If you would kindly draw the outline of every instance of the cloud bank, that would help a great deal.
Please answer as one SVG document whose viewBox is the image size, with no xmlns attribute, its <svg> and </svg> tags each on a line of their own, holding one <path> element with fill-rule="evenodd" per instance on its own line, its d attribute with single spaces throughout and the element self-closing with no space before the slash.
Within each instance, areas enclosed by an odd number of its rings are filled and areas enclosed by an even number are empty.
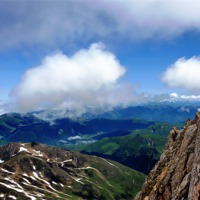
<svg viewBox="0 0 200 200">
<path fill-rule="evenodd" d="M 9 102 L 1 101 L 0 99 L 0 115 L 10 112 L 13 108 L 12 106 L 14 106 Z"/>
<path fill-rule="evenodd" d="M 40 65 L 26 71 L 19 84 L 13 91 L 11 95 L 15 100 L 17 108 L 20 110 L 27 111 L 46 108 L 61 108 L 76 109 L 80 110 L 89 106 L 103 106 L 108 105 L 115 106 L 119 104 L 123 104 L 130 103 L 134 98 L 130 87 L 125 84 L 120 83 L 119 79 L 124 75 L 126 71 L 125 67 L 120 64 L 115 55 L 105 49 L 104 45 L 101 43 L 94 43 L 87 49 L 83 49 L 75 53 L 73 56 L 69 57 L 61 52 L 58 52 L 52 55 L 45 57 Z"/>
<path fill-rule="evenodd" d="M 200 95 L 182 95 L 184 94 L 180 95 L 176 93 L 171 93 L 170 95 L 170 99 L 177 100 L 184 100 L 188 101 L 186 100 L 191 101 L 199 101 L 200 99 Z"/>
<path fill-rule="evenodd" d="M 162 79 L 162 81 L 168 85 L 170 87 L 174 87 L 181 88 L 185 89 L 189 91 L 195 91 L 199 92 L 200 90 L 200 80 L 199 76 L 200 72 L 200 57 L 193 57 L 189 59 L 187 59 L 183 58 L 179 59 L 164 72 Z"/>
<path fill-rule="evenodd" d="M 190 30 L 200 30 L 200 2 L 197 0 L 184 1 L 178 0 L 170 0 L 166 1 L 162 0 L 103 0 L 99 1 L 87 0 L 76 0 L 58 1 L 54 0 L 48 1 L 14 1 L 0 1 L 0 37 L 1 49 L 35 45 L 60 47 L 64 44 L 73 44 L 82 42 L 87 44 L 91 42 L 94 38 L 101 41 L 105 39 L 109 40 L 113 40 L 121 38 L 133 40 L 141 40 L 150 38 L 163 39 L 172 38 Z M 84 41 L 79 39 L 84 37 Z"/>
</svg>

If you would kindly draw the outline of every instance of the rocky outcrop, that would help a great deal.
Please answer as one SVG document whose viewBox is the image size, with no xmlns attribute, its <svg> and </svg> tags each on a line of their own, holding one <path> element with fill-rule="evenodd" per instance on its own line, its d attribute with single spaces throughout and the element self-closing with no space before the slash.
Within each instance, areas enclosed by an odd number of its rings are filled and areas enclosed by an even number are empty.
<svg viewBox="0 0 200 200">
<path fill-rule="evenodd" d="M 137 200 L 196 200 L 200 199 L 200 112 L 198 112 L 193 122 L 188 119 L 185 126 L 182 130 L 178 130 L 174 127 L 170 134 L 164 151 L 159 161 L 147 177 L 143 186 L 141 190 L 134 199 Z"/>
</svg>

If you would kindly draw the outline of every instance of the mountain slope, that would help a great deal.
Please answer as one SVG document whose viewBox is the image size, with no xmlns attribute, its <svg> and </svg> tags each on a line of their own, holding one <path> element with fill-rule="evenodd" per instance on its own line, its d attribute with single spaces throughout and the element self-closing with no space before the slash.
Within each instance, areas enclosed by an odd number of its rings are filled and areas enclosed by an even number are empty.
<svg viewBox="0 0 200 200">
<path fill-rule="evenodd" d="M 0 197 L 7 199 L 11 198 L 24 200 L 29 199 L 33 200 L 40 199 L 73 199 L 132 199 L 140 188 L 142 183 L 144 180 L 144 175 L 129 168 L 121 165 L 115 162 L 92 156 L 85 155 L 78 153 L 67 151 L 63 149 L 47 146 L 32 142 L 34 143 L 13 143 L 0 147 Z"/>
<path fill-rule="evenodd" d="M 145 129 L 132 131 L 132 134 L 125 136 L 119 137 L 105 138 L 103 139 L 88 145 L 77 147 L 76 151 L 77 150 L 90 154 L 95 155 L 102 157 L 111 159 L 130 167 L 143 173 L 148 174 L 152 168 L 159 159 L 162 152 L 163 152 L 165 143 L 166 143 L 167 137 L 172 127 L 172 125 L 165 123 L 155 123 L 154 125 L 150 126 Z M 62 146 L 66 148 L 70 148 L 70 146 Z M 73 146 L 74 149 L 77 146 Z"/>
<path fill-rule="evenodd" d="M 54 145 L 58 145 L 60 140 L 65 143 L 70 143 L 75 142 L 69 139 L 70 137 L 79 139 L 79 141 L 84 140 L 98 140 L 107 136 L 111 137 L 121 135 L 130 134 L 132 130 L 141 129 L 145 128 L 155 123 L 149 122 L 142 120 L 135 120 L 131 119 L 127 120 L 96 119 L 88 120 L 80 119 L 74 120 L 66 118 L 58 119 L 51 123 L 47 121 L 42 120 L 30 114 L 22 115 L 14 113 L 6 114 L 0 116 L 0 143 L 6 142 L 28 142 L 35 141 L 47 144 Z"/>
<path fill-rule="evenodd" d="M 149 172 L 158 160 L 161 153 L 157 150 L 163 149 L 162 148 L 167 140 L 163 137 L 157 136 L 152 136 L 148 135 L 147 137 L 142 135 L 137 134 L 131 137 L 126 136 L 122 137 L 110 138 L 106 138 L 95 143 L 82 148 L 82 152 L 114 160 L 132 168 L 144 173 L 148 174 Z"/>
<path fill-rule="evenodd" d="M 134 200 L 155 200 L 159 199 L 168 200 L 196 200 L 200 199 L 200 176 L 199 172 L 200 166 L 200 127 L 200 114 L 199 111 L 193 121 L 188 120 L 186 125 L 183 130 L 178 130 L 175 128 L 171 131 L 166 146 L 165 150 L 161 157 L 159 161 L 154 168 L 150 173 L 146 179 L 141 191 Z"/>
</svg>

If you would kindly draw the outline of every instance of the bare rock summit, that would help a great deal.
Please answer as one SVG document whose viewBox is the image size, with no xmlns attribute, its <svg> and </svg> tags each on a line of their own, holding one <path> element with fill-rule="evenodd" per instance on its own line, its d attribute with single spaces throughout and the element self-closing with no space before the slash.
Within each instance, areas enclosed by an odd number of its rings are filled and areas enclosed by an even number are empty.
<svg viewBox="0 0 200 200">
<path fill-rule="evenodd" d="M 200 112 L 198 112 L 195 117 L 192 121 L 188 119 L 185 126 L 182 130 L 177 130 L 175 126 L 170 133 L 168 139 L 165 149 L 158 162 L 149 174 L 146 179 L 143 185 L 141 190 L 134 199 L 137 200 L 200 200 Z"/>
</svg>

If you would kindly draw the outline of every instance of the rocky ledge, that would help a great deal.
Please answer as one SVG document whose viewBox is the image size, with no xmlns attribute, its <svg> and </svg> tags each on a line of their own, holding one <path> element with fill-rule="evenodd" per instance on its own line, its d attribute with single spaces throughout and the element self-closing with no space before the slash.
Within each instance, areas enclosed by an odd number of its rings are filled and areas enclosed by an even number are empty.
<svg viewBox="0 0 200 200">
<path fill-rule="evenodd" d="M 159 161 L 147 177 L 143 186 L 141 190 L 135 198 L 135 200 L 196 200 L 200 199 L 200 112 L 198 112 L 193 120 L 188 119 L 185 126 L 182 130 L 178 130 L 174 127 L 170 134 L 164 151 Z"/>
</svg>

